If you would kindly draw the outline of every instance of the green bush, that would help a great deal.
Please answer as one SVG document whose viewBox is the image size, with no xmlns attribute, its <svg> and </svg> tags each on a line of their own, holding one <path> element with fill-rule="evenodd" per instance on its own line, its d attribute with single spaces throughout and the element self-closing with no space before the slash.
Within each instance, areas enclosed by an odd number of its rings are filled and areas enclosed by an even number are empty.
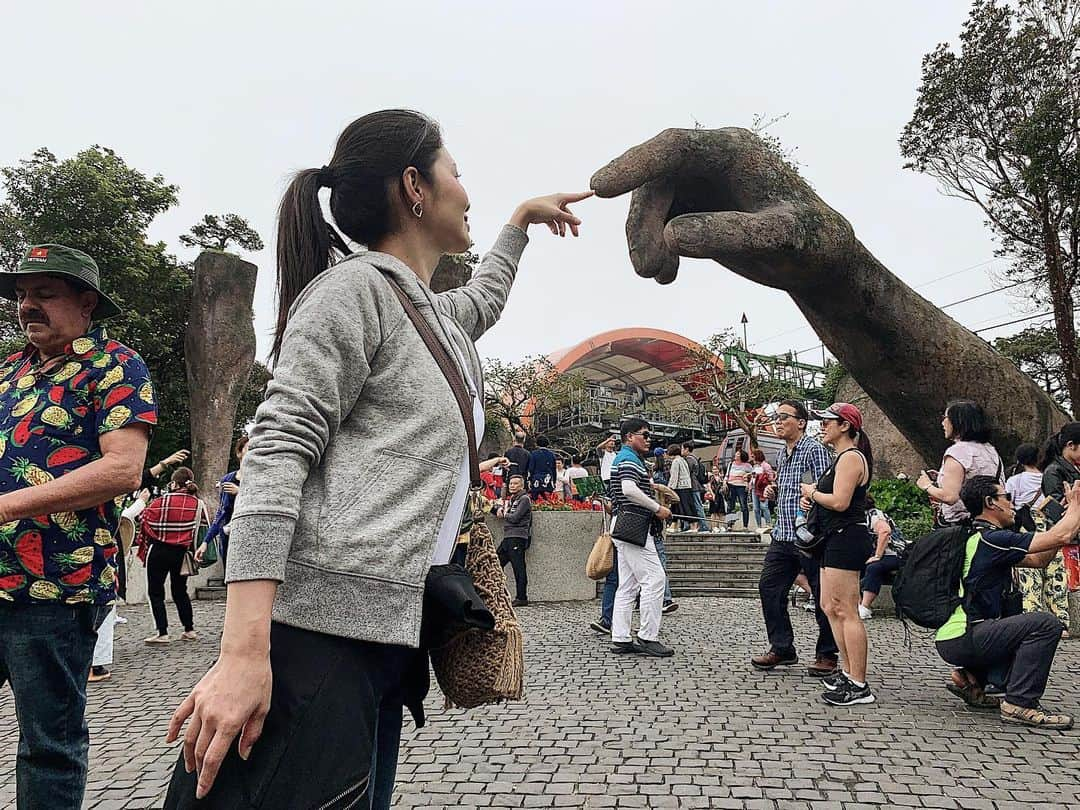
<svg viewBox="0 0 1080 810">
<path fill-rule="evenodd" d="M 933 523 L 933 513 L 926 495 L 910 480 L 890 479 L 876 479 L 871 483 L 870 491 L 878 508 L 891 517 L 907 539 L 914 539 L 926 534 L 931 530 Z"/>
</svg>

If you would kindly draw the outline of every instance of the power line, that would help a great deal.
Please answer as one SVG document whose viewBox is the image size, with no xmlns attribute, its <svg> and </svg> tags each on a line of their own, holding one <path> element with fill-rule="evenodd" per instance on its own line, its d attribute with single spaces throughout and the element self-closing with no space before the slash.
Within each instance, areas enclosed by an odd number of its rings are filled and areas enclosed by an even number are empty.
<svg viewBox="0 0 1080 810">
<path fill-rule="evenodd" d="M 1006 326 L 1009 326 L 1043 317 L 1054 315 L 1053 309 L 1039 314 L 982 328 L 978 330 L 974 330 L 975 334 Z M 1080 306 L 1073 307 L 1073 312 L 1080 311 Z"/>
</svg>

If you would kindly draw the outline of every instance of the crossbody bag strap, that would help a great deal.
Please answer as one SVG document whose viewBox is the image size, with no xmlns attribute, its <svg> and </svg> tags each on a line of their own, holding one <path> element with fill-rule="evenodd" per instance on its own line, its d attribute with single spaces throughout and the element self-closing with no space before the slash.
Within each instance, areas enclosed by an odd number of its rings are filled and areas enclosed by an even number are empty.
<svg viewBox="0 0 1080 810">
<path fill-rule="evenodd" d="M 457 402 L 465 425 L 468 444 L 470 477 L 473 488 L 481 485 L 472 398 L 468 392 L 461 371 L 437 337 L 431 326 L 404 292 L 393 279 L 387 276 L 387 280 L 401 303 L 406 314 L 412 322 L 449 384 Z"/>
</svg>

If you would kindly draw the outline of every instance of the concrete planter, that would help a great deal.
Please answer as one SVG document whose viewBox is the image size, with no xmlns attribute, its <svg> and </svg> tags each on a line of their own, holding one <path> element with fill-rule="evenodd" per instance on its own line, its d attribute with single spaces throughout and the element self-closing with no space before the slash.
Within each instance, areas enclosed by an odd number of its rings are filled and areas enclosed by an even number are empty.
<svg viewBox="0 0 1080 810">
<path fill-rule="evenodd" d="M 603 528 L 602 512 L 549 512 L 539 511 L 533 513 L 533 541 L 525 556 L 529 583 L 528 588 L 530 601 L 544 602 L 593 600 L 596 594 L 596 584 L 585 577 L 585 564 L 594 543 Z M 503 520 L 489 516 L 486 521 L 494 536 L 496 548 L 502 540 Z M 505 569 L 510 595 L 515 595 L 515 583 L 511 568 L 508 564 Z"/>
</svg>

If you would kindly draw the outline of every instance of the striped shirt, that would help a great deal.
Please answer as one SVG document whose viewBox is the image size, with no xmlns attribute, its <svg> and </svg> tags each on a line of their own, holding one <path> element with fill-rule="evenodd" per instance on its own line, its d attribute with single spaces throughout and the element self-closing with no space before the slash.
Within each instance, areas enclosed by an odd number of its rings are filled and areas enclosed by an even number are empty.
<svg viewBox="0 0 1080 810">
<path fill-rule="evenodd" d="M 616 456 L 612 466 L 611 477 L 611 495 L 613 507 L 613 514 L 617 515 L 622 508 L 631 504 L 622 491 L 622 481 L 628 480 L 635 484 L 648 498 L 655 498 L 651 479 L 643 461 L 630 447 L 624 445 Z"/>
</svg>

